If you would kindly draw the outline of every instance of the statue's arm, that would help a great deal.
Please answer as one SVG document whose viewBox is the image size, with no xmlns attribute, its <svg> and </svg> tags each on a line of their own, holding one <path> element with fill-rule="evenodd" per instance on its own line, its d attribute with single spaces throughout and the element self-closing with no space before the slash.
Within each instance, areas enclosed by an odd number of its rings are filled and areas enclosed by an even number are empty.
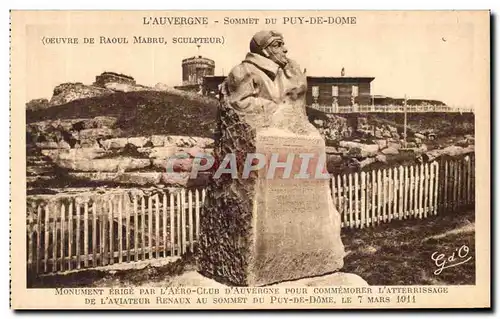
<svg viewBox="0 0 500 319">
<path fill-rule="evenodd" d="M 240 66 L 232 70 L 227 79 L 227 93 L 226 100 L 232 107 L 238 110 L 247 112 L 256 113 L 266 111 L 266 112 L 273 111 L 277 108 L 277 104 L 271 100 L 259 97 L 260 89 L 254 75 L 244 67 Z"/>
</svg>

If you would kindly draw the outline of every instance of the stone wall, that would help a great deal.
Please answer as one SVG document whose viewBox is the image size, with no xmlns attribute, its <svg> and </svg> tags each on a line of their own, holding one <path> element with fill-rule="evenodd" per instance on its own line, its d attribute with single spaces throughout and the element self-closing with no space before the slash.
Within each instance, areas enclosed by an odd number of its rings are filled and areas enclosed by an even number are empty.
<svg viewBox="0 0 500 319">
<path fill-rule="evenodd" d="M 27 164 L 28 187 L 58 187 L 110 185 L 148 186 L 152 185 L 177 186 L 187 187 L 207 184 L 208 176 L 202 173 L 195 179 L 189 178 L 193 159 L 199 153 L 212 153 L 213 140 L 208 138 L 170 135 L 158 135 L 127 137 L 120 137 L 120 130 L 115 127 L 116 117 L 96 117 L 83 119 L 52 120 L 27 124 Z M 172 157 L 179 158 L 173 162 L 173 172 L 167 172 L 167 160 Z"/>
</svg>

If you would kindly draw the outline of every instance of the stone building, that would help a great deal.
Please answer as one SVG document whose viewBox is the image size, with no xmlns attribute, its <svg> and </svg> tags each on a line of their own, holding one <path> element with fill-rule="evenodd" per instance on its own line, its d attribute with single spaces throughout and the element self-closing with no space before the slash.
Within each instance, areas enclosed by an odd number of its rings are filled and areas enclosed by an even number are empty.
<svg viewBox="0 0 500 319">
<path fill-rule="evenodd" d="M 96 81 L 92 84 L 95 86 L 102 87 L 104 88 L 107 83 L 118 83 L 132 85 L 136 85 L 136 81 L 133 77 L 122 74 L 120 74 L 113 72 L 104 72 L 100 75 L 96 76 Z"/>
<path fill-rule="evenodd" d="M 309 107 L 314 104 L 325 105 L 330 105 L 347 106 L 355 104 L 360 105 L 368 105 L 372 104 L 371 83 L 375 77 L 325 77 L 307 76 L 308 88 L 306 99 L 306 103 Z M 225 80 L 226 76 L 204 76 L 201 93 L 210 96 L 218 95 L 219 85 Z"/>
<path fill-rule="evenodd" d="M 374 79 L 374 77 L 328 77 L 308 76 L 307 79 L 308 84 L 307 101 L 307 105 L 319 104 L 320 105 L 336 105 L 340 106 L 363 105 L 368 105 L 372 104 L 371 83 Z"/>
<path fill-rule="evenodd" d="M 203 82 L 203 78 L 206 76 L 213 76 L 215 69 L 215 62 L 212 60 L 199 55 L 188 58 L 182 60 L 182 86 L 176 86 L 175 88 L 188 91 L 193 91 L 197 92 L 201 91 L 201 89 Z"/>
</svg>

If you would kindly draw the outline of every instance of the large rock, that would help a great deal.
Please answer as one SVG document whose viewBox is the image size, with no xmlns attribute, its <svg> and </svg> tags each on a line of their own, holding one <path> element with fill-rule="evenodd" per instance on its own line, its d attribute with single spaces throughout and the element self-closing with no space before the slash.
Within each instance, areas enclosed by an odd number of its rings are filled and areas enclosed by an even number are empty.
<svg viewBox="0 0 500 319">
<path fill-rule="evenodd" d="M 284 179 L 282 174 L 266 180 L 266 170 L 259 172 L 259 176 L 252 179 L 235 181 L 230 179 L 225 182 L 219 181 L 224 186 L 210 191 L 213 195 L 208 201 L 202 224 L 202 237 L 200 241 L 200 264 L 203 274 L 239 285 L 263 285 L 276 282 L 320 275 L 338 270 L 343 266 L 344 251 L 340 236 L 340 217 L 333 205 L 328 183 L 330 179 L 314 179 L 314 169 L 309 179 Z M 256 152 L 264 154 L 281 154 L 280 160 L 284 160 L 290 152 L 300 152 L 314 154 L 324 154 L 325 150 L 324 141 L 319 137 L 301 136 L 274 131 L 258 132 L 254 143 Z M 300 162 L 296 162 L 291 174 L 298 174 L 300 166 Z M 317 156 L 315 163 L 319 165 Z"/>
<path fill-rule="evenodd" d="M 103 140 L 102 139 L 101 144 L 104 149 L 120 149 L 124 148 L 127 144 L 128 142 L 128 138 L 111 138 L 109 139 Z"/>
<path fill-rule="evenodd" d="M 200 223 L 200 236 L 197 263 L 201 273 L 220 282 L 235 285 L 261 286 L 283 281 L 323 275 L 334 272 L 343 267 L 344 249 L 340 235 L 340 215 L 333 205 L 329 186 L 330 176 L 319 178 L 315 171 L 325 172 L 325 143 L 319 132 L 307 119 L 305 109 L 305 76 L 301 79 L 303 84 L 285 97 L 292 100 L 267 110 L 255 112 L 233 108 L 227 101 L 222 102 L 219 114 L 220 139 L 216 143 L 215 156 L 219 169 L 227 166 L 226 155 L 234 154 L 233 166 L 237 166 L 236 174 L 215 174 L 205 200 L 205 207 Z M 271 153 L 281 162 L 291 159 L 289 167 L 290 179 L 285 174 L 285 169 L 278 169 L 275 174 L 268 175 Z M 307 174 L 304 179 L 295 178 L 304 163 L 295 154 L 313 154 L 308 165 L 304 165 Z M 264 167 L 244 176 L 243 167 L 260 164 Z M 247 158 L 248 153 L 261 154 L 266 160 Z"/>
<path fill-rule="evenodd" d="M 121 173 L 99 172 L 69 172 L 68 175 L 74 179 L 77 180 L 89 183 L 112 183 L 130 185 L 148 186 L 152 185 L 156 185 L 160 183 L 162 177 L 162 173 L 158 172 L 129 172 Z"/>
<path fill-rule="evenodd" d="M 376 144 L 365 144 L 354 142 L 348 142 L 344 143 L 339 144 L 344 147 L 349 147 L 349 151 L 347 155 L 352 157 L 361 158 L 372 157 L 377 155 L 379 148 L 380 147 Z"/>
<path fill-rule="evenodd" d="M 443 156 L 447 156 L 454 157 L 472 153 L 474 152 L 474 147 L 475 146 L 471 145 L 465 148 L 458 146 L 450 146 L 443 149 L 437 149 L 429 151 L 423 154 L 423 158 L 424 160 L 429 162 L 435 160 L 440 157 Z"/>
<path fill-rule="evenodd" d="M 70 159 L 60 159 L 54 162 L 56 165 L 62 168 L 74 171 L 91 172 L 122 172 L 140 169 L 148 167 L 151 163 L 149 159 L 142 159 L 126 157 L 118 157 L 114 158 L 108 158 L 88 160 L 84 159 L 78 159 L 74 160 Z"/>
<path fill-rule="evenodd" d="M 177 147 L 173 146 L 168 146 L 170 147 L 156 147 L 148 149 L 144 148 L 145 149 L 138 149 L 140 152 L 144 150 L 145 154 L 147 152 L 149 157 L 152 158 L 166 159 L 174 155 L 177 151 Z"/>
<path fill-rule="evenodd" d="M 91 86 L 85 85 L 81 83 L 64 83 L 59 85 L 54 88 L 53 95 L 49 103 L 51 107 L 54 106 L 68 103 L 72 101 L 86 98 L 90 98 L 104 95 L 113 93 L 113 91 L 107 89 L 101 88 L 95 86 Z"/>
<path fill-rule="evenodd" d="M 392 147 L 388 147 L 381 150 L 381 152 L 382 154 L 387 155 L 395 155 L 399 154 L 398 148 Z"/>
<path fill-rule="evenodd" d="M 109 154 L 106 150 L 98 148 L 78 148 L 74 149 L 54 149 L 56 150 L 49 149 L 45 149 L 40 152 L 47 157 L 54 161 L 67 160 L 73 161 L 82 160 L 90 160 Z"/>
<path fill-rule="evenodd" d="M 113 128 L 117 121 L 117 117 L 103 116 L 96 116 L 98 117 L 87 119 L 83 119 L 77 122 L 73 122 L 72 129 L 77 130 L 85 129 L 100 128 Z"/>
</svg>

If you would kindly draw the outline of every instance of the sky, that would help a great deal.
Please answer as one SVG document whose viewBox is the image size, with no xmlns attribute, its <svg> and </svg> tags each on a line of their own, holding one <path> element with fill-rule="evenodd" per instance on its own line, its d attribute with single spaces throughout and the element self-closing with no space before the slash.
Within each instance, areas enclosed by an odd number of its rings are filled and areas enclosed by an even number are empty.
<svg viewBox="0 0 500 319">
<path fill-rule="evenodd" d="M 110 71 L 126 74 L 134 77 L 138 84 L 152 86 L 160 82 L 172 86 L 181 84 L 181 59 L 199 54 L 215 60 L 215 75 L 225 75 L 245 57 L 251 37 L 254 33 L 263 29 L 273 29 L 282 33 L 291 58 L 307 69 L 307 76 L 340 76 L 341 69 L 345 68 L 346 76 L 362 76 L 375 77 L 371 89 L 373 94 L 401 97 L 435 99 L 456 107 L 477 107 L 478 100 L 484 97 L 485 77 L 484 60 L 488 58 L 484 46 L 478 46 L 480 28 L 474 19 L 462 13 L 453 12 L 439 13 L 413 13 L 379 12 L 375 14 L 342 12 L 318 13 L 313 11 L 288 13 L 252 11 L 247 13 L 241 12 L 228 12 L 214 13 L 209 18 L 210 24 L 202 26 L 159 26 L 143 25 L 143 16 L 171 16 L 176 14 L 161 12 L 153 14 L 135 12 L 92 15 L 83 12 L 70 14 L 61 13 L 51 21 L 33 18 L 26 28 L 26 101 L 36 98 L 50 98 L 54 87 L 63 82 L 82 82 L 90 85 L 101 72 Z M 356 16 L 356 25 L 297 25 L 283 24 L 283 17 L 290 16 Z M 129 37 L 130 44 L 110 44 L 42 45 L 42 37 L 68 37 L 78 37 L 81 43 L 82 37 Z M 195 44 L 172 44 L 172 37 L 223 37 L 224 44 L 204 44 L 198 49 Z M 255 25 L 226 25 L 222 23 L 224 17 L 260 17 L 260 23 Z M 170 43 L 166 45 L 150 44 L 132 44 L 132 36 L 163 36 Z M 278 24 L 270 26 L 263 23 L 265 17 L 277 17 Z M 207 12 L 197 12 L 189 15 L 207 16 Z M 180 17 L 187 13 L 177 12 Z"/>
</svg>

